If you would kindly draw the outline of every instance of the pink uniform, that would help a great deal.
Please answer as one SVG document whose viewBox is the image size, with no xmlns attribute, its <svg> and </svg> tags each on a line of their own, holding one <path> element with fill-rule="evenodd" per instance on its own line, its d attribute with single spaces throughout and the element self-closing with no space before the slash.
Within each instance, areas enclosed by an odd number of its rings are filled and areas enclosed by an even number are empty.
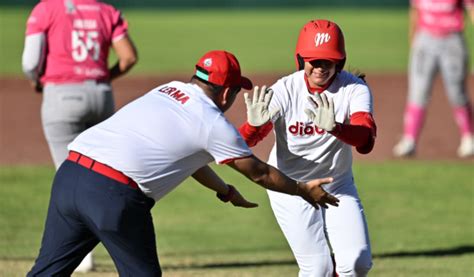
<svg viewBox="0 0 474 277">
<path fill-rule="evenodd" d="M 461 141 L 457 151 L 459 157 L 465 157 L 474 156 L 474 131 L 472 121 L 472 113 L 466 80 L 469 74 L 469 52 L 464 34 L 464 13 L 466 9 L 473 18 L 474 0 L 411 0 L 411 10 L 413 14 L 410 18 L 410 25 L 411 31 L 415 31 L 411 44 L 408 74 L 408 97 L 404 115 L 404 124 L 403 138 L 394 146 L 393 153 L 396 157 L 405 157 L 415 155 L 420 134 L 425 121 L 426 111 L 432 92 L 433 83 L 438 73 L 442 76 L 445 91 L 460 133 Z"/>
<path fill-rule="evenodd" d="M 465 6 L 474 4 L 474 0 L 411 0 L 411 5 L 417 9 L 418 13 L 418 22 L 415 22 L 419 28 L 436 36 L 444 36 L 454 32 L 462 32 L 464 28 L 464 19 L 463 15 L 464 11 L 463 7 Z"/>
<path fill-rule="evenodd" d="M 43 1 L 36 5 L 27 21 L 26 36 L 41 33 L 48 33 L 47 39 L 46 70 L 41 79 L 42 83 L 65 83 L 80 82 L 88 80 L 108 81 L 109 75 L 107 61 L 110 47 L 113 41 L 120 40 L 127 32 L 127 22 L 121 17 L 121 13 L 112 6 L 92 0 L 76 0 L 73 5 L 68 5 L 68 1 L 56 0 Z M 59 33 L 57 29 L 62 29 Z"/>
</svg>

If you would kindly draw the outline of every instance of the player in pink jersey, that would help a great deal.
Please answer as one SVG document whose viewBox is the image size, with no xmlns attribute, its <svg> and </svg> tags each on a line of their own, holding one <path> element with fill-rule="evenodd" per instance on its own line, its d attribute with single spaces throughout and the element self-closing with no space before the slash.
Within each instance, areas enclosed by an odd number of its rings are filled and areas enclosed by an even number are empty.
<svg viewBox="0 0 474 277">
<path fill-rule="evenodd" d="M 431 93 L 432 86 L 438 70 L 442 75 L 448 99 L 452 107 L 452 111 L 460 132 L 461 140 L 457 153 L 459 157 L 467 157 L 474 156 L 474 138 L 472 110 L 469 98 L 466 80 L 469 74 L 468 63 L 469 56 L 463 33 L 464 25 L 464 13 L 466 8 L 474 23 L 474 0 L 411 0 L 409 36 L 411 47 L 408 81 L 408 96 L 404 116 L 404 126 L 403 137 L 393 149 L 393 154 L 398 157 L 407 157 L 415 154 L 418 139 L 425 119 L 426 109 Z"/>
<path fill-rule="evenodd" d="M 114 101 L 112 93 L 111 81 L 127 72 L 137 62 L 137 54 L 134 46 L 127 32 L 127 23 L 122 17 L 121 13 L 112 6 L 95 0 L 50 0 L 42 1 L 35 6 L 27 21 L 25 44 L 22 60 L 22 66 L 24 72 L 38 92 L 43 92 L 43 100 L 41 110 L 42 123 L 47 142 L 56 168 L 67 158 L 67 146 L 79 133 L 109 117 L 114 111 Z M 108 64 L 109 48 L 113 48 L 118 58 L 117 63 L 109 69 Z M 92 267 L 92 258 L 90 254 L 81 265 L 78 271 L 89 271 Z"/>
<path fill-rule="evenodd" d="M 343 34 L 339 27 L 333 22 L 325 20 L 313 20 L 304 25 L 299 34 L 295 55 L 298 71 L 280 79 L 268 90 L 255 88 L 252 100 L 245 94 L 245 100 L 247 107 L 247 122 L 240 127 L 240 132 L 249 145 L 253 146 L 261 140 L 273 129 L 276 137 L 268 162 L 292 178 L 303 181 L 319 176 L 334 176 L 334 181 L 324 187 L 340 199 L 339 206 L 319 210 L 315 209 L 297 197 L 276 192 L 268 191 L 270 202 L 276 218 L 292 250 L 300 269 L 299 276 L 333 276 L 334 269 L 331 259 L 331 248 L 335 259 L 335 270 L 339 276 L 366 276 L 372 265 L 371 250 L 365 215 L 354 182 L 352 170 L 352 147 L 364 154 L 371 152 L 375 141 L 376 127 L 373 117 L 373 104 L 371 92 L 364 80 L 348 72 L 343 70 L 346 58 Z"/>
</svg>

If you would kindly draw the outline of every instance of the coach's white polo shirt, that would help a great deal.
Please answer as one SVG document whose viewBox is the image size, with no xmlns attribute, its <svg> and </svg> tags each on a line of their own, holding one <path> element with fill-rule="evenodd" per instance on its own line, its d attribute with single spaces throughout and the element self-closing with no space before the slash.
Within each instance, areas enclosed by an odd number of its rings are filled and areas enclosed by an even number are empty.
<svg viewBox="0 0 474 277">
<path fill-rule="evenodd" d="M 204 93 L 201 88 L 193 84 L 175 81 L 158 87 L 141 97 L 125 106 L 107 120 L 83 132 L 67 148 L 78 152 L 122 172 L 138 183 L 143 192 L 153 199 L 158 200 L 168 193 L 198 169 L 213 161 L 219 164 L 234 159 L 252 155 L 251 151 L 233 125 L 226 119 L 221 111 Z"/>
</svg>

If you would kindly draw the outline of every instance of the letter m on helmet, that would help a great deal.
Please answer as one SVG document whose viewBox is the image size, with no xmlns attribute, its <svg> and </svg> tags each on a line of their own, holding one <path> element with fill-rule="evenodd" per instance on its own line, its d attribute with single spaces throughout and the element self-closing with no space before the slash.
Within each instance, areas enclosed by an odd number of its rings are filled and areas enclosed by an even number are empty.
<svg viewBox="0 0 474 277">
<path fill-rule="evenodd" d="M 329 41 L 331 37 L 329 34 L 330 33 L 317 33 L 314 39 L 315 43 L 316 48 L 317 47 L 322 44 L 325 43 L 329 42 Z"/>
</svg>

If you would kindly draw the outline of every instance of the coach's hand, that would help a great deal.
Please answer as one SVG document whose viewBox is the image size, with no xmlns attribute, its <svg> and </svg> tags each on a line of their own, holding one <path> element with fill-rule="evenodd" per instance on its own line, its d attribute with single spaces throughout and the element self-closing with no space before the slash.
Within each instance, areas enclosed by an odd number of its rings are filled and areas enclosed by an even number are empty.
<svg viewBox="0 0 474 277">
<path fill-rule="evenodd" d="M 270 111 L 268 110 L 271 99 L 273 95 L 273 90 L 265 88 L 267 86 L 262 86 L 260 90 L 258 86 L 255 86 L 252 99 L 250 99 L 248 93 L 244 93 L 244 97 L 247 111 L 247 120 L 250 125 L 255 127 L 259 127 L 267 123 L 275 114 L 279 112 L 278 109 Z"/>
<path fill-rule="evenodd" d="M 247 201 L 234 186 L 230 185 L 226 185 L 228 186 L 228 190 L 227 194 L 223 194 L 217 193 L 216 195 L 221 201 L 225 202 L 225 203 L 230 201 L 234 206 L 248 208 L 253 208 L 258 206 L 258 204 Z"/>
<path fill-rule="evenodd" d="M 312 96 L 308 96 L 308 99 L 313 109 L 305 109 L 305 112 L 309 118 L 317 127 L 325 130 L 328 132 L 333 131 L 336 126 L 335 118 L 334 105 L 332 98 L 328 99 L 326 95 L 322 93 L 320 94 L 316 93 Z"/>
<path fill-rule="evenodd" d="M 328 208 L 327 204 L 328 205 L 338 206 L 339 199 L 328 193 L 321 187 L 324 184 L 331 183 L 333 180 L 332 176 L 327 178 L 315 179 L 310 181 L 306 183 L 300 182 L 297 183 L 297 190 L 296 194 L 303 198 L 317 209 L 319 208 L 318 205 L 324 208 Z"/>
<path fill-rule="evenodd" d="M 258 204 L 256 203 L 250 202 L 245 199 L 240 193 L 240 192 L 236 190 L 234 195 L 233 196 L 230 200 L 230 201 L 234 206 L 238 207 L 249 208 L 253 208 L 258 207 Z"/>
</svg>

